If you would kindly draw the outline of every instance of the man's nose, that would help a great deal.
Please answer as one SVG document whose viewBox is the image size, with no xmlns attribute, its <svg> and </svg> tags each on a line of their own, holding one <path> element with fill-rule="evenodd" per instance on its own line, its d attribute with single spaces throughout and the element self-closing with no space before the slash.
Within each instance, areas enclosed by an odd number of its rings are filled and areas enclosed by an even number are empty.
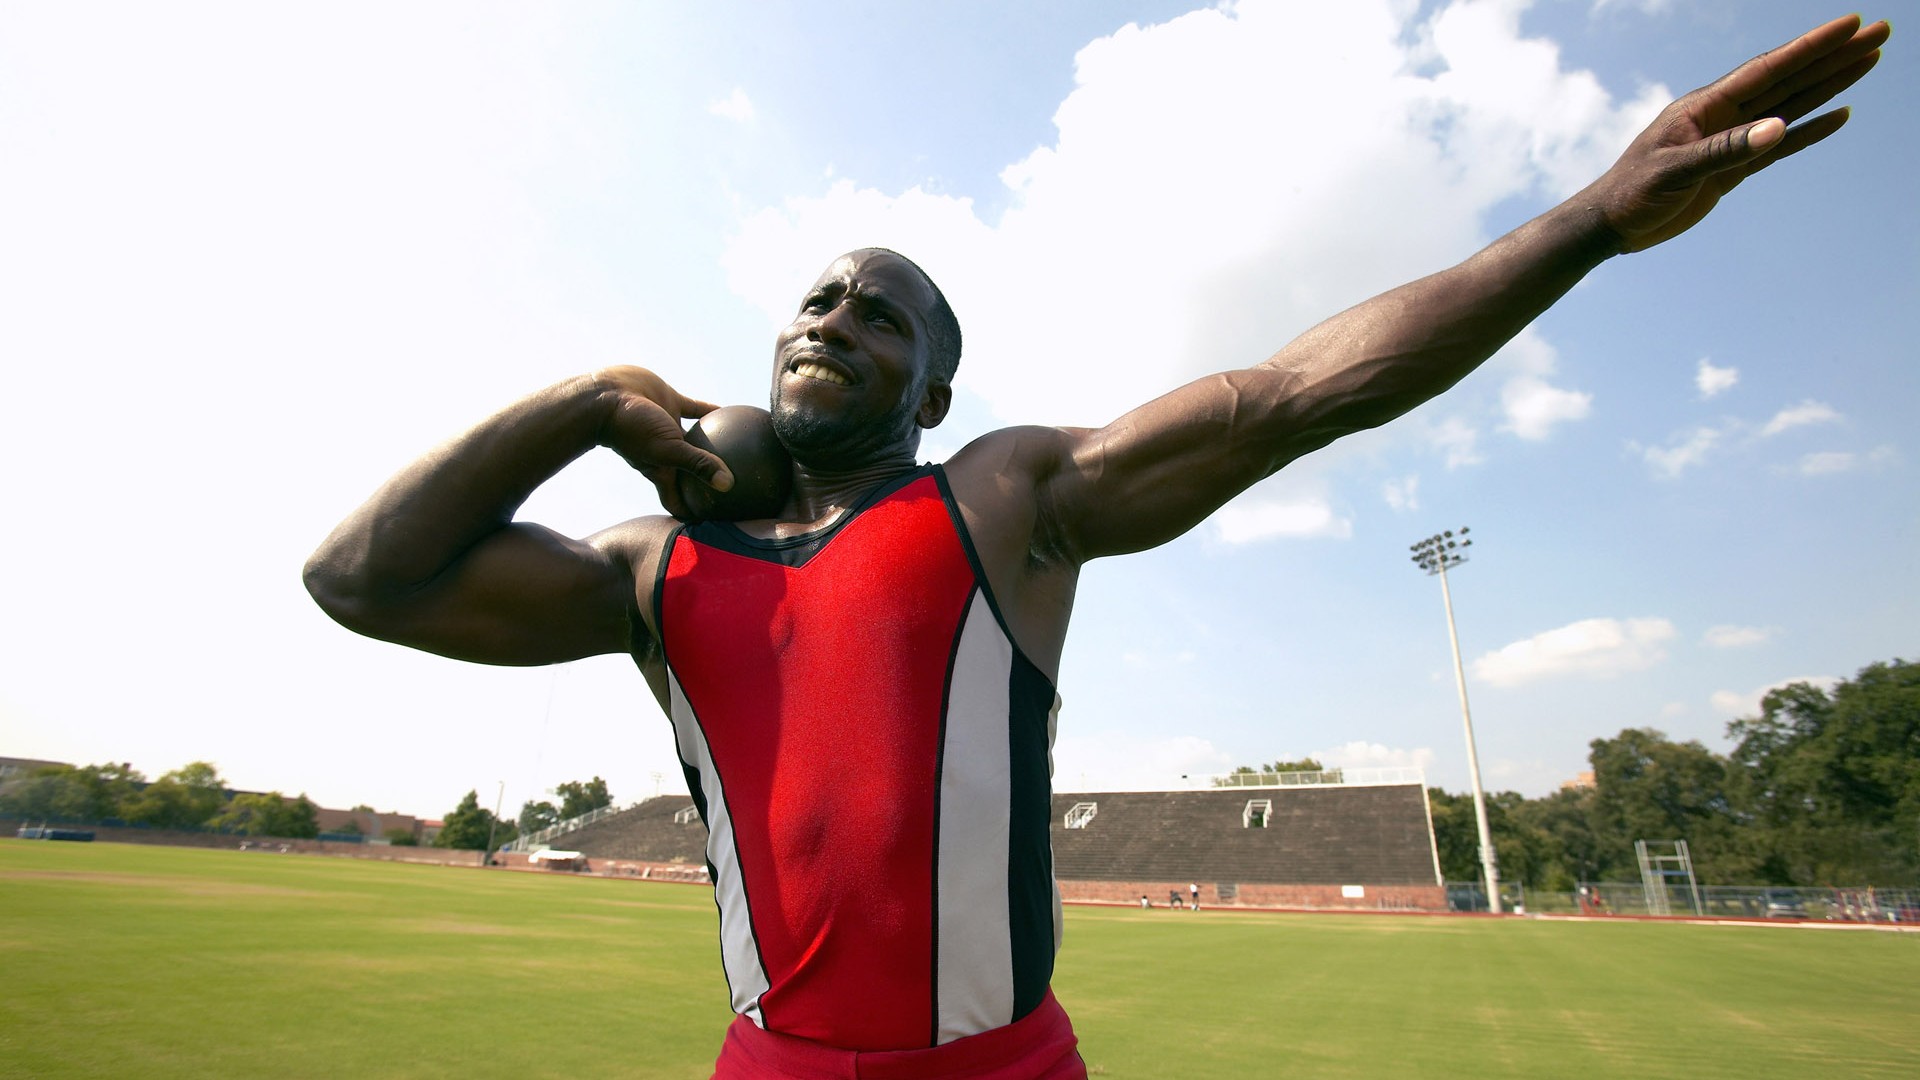
<svg viewBox="0 0 1920 1080">
<path fill-rule="evenodd" d="M 832 306 L 818 317 L 808 331 L 808 339 L 839 347 L 850 347 L 853 343 L 853 318 L 852 305 L 843 302 Z"/>
</svg>

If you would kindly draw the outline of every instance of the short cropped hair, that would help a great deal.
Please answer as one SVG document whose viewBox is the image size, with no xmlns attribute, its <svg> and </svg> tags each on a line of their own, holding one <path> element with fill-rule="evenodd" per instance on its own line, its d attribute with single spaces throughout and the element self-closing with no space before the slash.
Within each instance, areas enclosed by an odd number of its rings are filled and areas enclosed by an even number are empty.
<svg viewBox="0 0 1920 1080">
<path fill-rule="evenodd" d="M 876 248 L 908 264 L 921 276 L 933 293 L 934 305 L 928 316 L 930 375 L 940 383 L 950 385 L 958 367 L 963 346 L 962 331 L 956 316 L 943 293 L 927 272 L 911 259 L 891 249 Z"/>
</svg>

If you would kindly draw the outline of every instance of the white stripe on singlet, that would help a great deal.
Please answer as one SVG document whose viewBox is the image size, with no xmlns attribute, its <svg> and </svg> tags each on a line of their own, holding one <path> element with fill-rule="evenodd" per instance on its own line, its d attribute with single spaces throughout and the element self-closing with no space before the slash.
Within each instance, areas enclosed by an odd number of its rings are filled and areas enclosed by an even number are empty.
<svg viewBox="0 0 1920 1080">
<path fill-rule="evenodd" d="M 670 714 L 680 758 L 700 776 L 708 829 L 707 859 L 713 868 L 715 899 L 719 912 L 723 966 L 730 987 L 733 1009 L 760 1027 L 765 1026 L 758 1001 L 770 986 L 754 936 L 730 819 L 720 776 L 713 765 L 708 745 L 677 678 L 669 670 Z"/>
<path fill-rule="evenodd" d="M 937 1043 L 942 1043 L 1011 1023 L 1014 1004 L 1013 969 L 1009 951 L 1008 868 L 1010 798 L 1008 709 L 1013 650 L 983 594 L 976 589 L 956 651 L 946 714 L 939 807 L 939 848 L 937 852 L 938 937 L 936 943 Z"/>
</svg>

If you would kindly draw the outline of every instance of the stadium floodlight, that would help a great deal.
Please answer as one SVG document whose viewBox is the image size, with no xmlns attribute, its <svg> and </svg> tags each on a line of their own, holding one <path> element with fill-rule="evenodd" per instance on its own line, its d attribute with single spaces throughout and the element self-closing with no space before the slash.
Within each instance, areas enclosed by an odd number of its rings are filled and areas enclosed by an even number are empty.
<svg viewBox="0 0 1920 1080">
<path fill-rule="evenodd" d="M 496 800 L 496 804 L 489 826 L 489 834 L 486 850 L 483 854 L 483 868 L 492 865 L 494 849 L 494 840 L 504 796 L 504 780 L 499 780 Z"/>
<path fill-rule="evenodd" d="M 1464 728 L 1484 885 L 1490 912 L 1497 914 L 1502 912 L 1496 854 L 1491 840 L 1463 669 L 1446 571 L 1467 561 L 1466 548 L 1471 546 L 1468 527 L 1462 526 L 1458 531 L 1459 540 L 1451 530 L 1431 536 L 1411 546 L 1412 561 L 1430 576 L 1437 575 L 1440 579 Z"/>
</svg>

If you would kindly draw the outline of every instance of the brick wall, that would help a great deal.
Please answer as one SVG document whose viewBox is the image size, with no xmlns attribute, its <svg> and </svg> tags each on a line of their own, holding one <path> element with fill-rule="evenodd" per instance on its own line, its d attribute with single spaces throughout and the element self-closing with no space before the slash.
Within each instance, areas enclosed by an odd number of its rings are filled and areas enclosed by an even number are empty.
<svg viewBox="0 0 1920 1080">
<path fill-rule="evenodd" d="M 1292 908 L 1309 910 L 1420 911 L 1446 911 L 1447 907 L 1444 888 L 1432 885 L 1361 886 L 1362 896 L 1345 896 L 1340 885 L 1286 885 L 1235 883 L 1071 881 L 1058 882 L 1063 900 L 1123 904 L 1136 907 L 1144 894 L 1155 909 L 1167 909 L 1170 890 L 1186 902 L 1191 884 L 1200 884 L 1200 907 Z M 1222 901 L 1223 892 L 1232 894 L 1232 901 Z"/>
<path fill-rule="evenodd" d="M 74 825 L 69 827 L 92 832 L 97 842 L 109 842 L 279 853 L 284 846 L 287 853 L 319 854 L 415 863 L 476 866 L 481 864 L 481 852 L 423 847 L 412 847 L 315 840 L 263 838 L 208 832 L 96 825 Z M 0 823 L 7 836 L 12 836 L 19 823 L 9 819 Z"/>
</svg>

